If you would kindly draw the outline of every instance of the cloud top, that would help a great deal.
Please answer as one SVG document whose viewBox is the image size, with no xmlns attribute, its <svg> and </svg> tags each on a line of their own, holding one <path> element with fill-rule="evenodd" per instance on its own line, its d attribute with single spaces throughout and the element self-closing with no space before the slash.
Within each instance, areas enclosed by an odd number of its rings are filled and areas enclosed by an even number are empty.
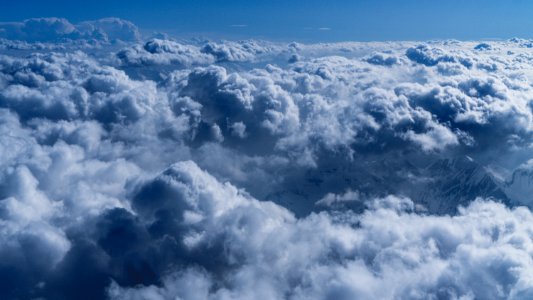
<svg viewBox="0 0 533 300">
<path fill-rule="evenodd" d="M 116 18 L 108 18 L 92 21 L 87 21 L 76 24 L 71 24 L 68 20 L 61 18 L 33 18 L 20 22 L 0 23 L 0 38 L 30 42 L 58 42 L 68 40 L 77 40 L 82 39 L 89 40 L 112 41 L 128 41 L 126 42 L 136 41 L 140 38 L 140 34 L 136 26 L 130 22 Z"/>
<path fill-rule="evenodd" d="M 531 267 L 531 194 L 533 190 L 531 152 L 533 123 L 530 43 L 526 40 L 460 42 L 456 41 L 311 44 L 258 41 L 179 41 L 162 36 L 141 41 L 136 26 L 114 18 L 73 24 L 64 19 L 47 18 L 0 25 L 0 242 L 0 298 L 13 299 L 394 299 L 528 299 L 532 294 Z"/>
</svg>

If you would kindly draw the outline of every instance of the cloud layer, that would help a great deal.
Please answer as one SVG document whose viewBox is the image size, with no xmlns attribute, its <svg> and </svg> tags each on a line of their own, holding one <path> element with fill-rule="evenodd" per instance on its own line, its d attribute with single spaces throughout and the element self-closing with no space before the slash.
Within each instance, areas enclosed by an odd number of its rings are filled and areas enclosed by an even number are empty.
<svg viewBox="0 0 533 300">
<path fill-rule="evenodd" d="M 25 20 L 21 22 L 0 23 L 0 38 L 30 42 L 64 42 L 70 40 L 86 39 L 87 40 L 110 41 L 135 41 L 140 38 L 140 34 L 136 26 L 130 22 L 116 18 L 109 18 L 82 22 L 78 24 L 71 24 L 68 20 L 61 18 L 36 18 Z"/>
<path fill-rule="evenodd" d="M 135 25 L 115 18 L 72 24 L 65 19 L 47 18 L 0 25 L 0 224 L 0 254 L 0 298 L 110 299 L 407 299 L 526 299 L 531 297 L 532 215 L 528 208 L 533 190 L 530 149 L 533 117 L 530 41 L 476 42 L 285 44 L 262 41 L 185 41 L 157 38 L 141 41 Z"/>
</svg>

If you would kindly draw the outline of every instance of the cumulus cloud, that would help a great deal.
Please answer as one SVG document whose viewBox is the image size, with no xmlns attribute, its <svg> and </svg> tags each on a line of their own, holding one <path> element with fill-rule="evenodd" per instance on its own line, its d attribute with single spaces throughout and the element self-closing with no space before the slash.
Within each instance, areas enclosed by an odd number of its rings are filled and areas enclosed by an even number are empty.
<svg viewBox="0 0 533 300">
<path fill-rule="evenodd" d="M 145 65 L 175 65 L 187 67 L 200 64 L 206 64 L 214 62 L 214 58 L 201 52 L 199 47 L 188 45 L 184 45 L 174 41 L 166 40 L 154 39 L 147 42 L 143 45 L 136 45 L 131 48 L 125 49 L 117 53 L 117 56 L 124 65 L 142 66 Z"/>
<path fill-rule="evenodd" d="M 157 193 L 159 189 L 165 190 L 165 195 L 173 192 L 178 203 L 169 206 L 169 198 L 155 207 L 166 207 L 181 225 L 175 227 L 186 231 L 180 235 L 186 248 L 195 253 L 209 253 L 209 257 L 164 278 L 162 286 L 124 288 L 114 282 L 108 291 L 112 299 L 168 299 L 178 297 L 185 299 L 246 299 L 250 298 L 265 299 L 279 298 L 302 299 L 334 299 L 461 298 L 480 297 L 490 299 L 507 298 L 525 298 L 533 292 L 530 277 L 531 259 L 529 253 L 532 243 L 527 233 L 533 217 L 530 211 L 525 208 L 511 210 L 500 204 L 478 200 L 465 208 L 461 208 L 457 216 L 439 216 L 420 215 L 413 212 L 413 202 L 404 198 L 390 197 L 374 200 L 364 214 L 356 215 L 349 213 L 333 216 L 323 213 L 296 220 L 286 211 L 275 205 L 242 196 L 231 186 L 212 182 L 213 178 L 189 162 L 176 165 L 164 172 L 155 189 L 150 183 L 150 193 Z M 346 194 L 337 199 L 347 198 Z"/>
<path fill-rule="evenodd" d="M 531 294 L 529 209 L 520 205 L 531 206 L 532 75 L 528 40 L 460 42 L 456 41 L 311 44 L 288 44 L 259 41 L 178 41 L 162 36 L 141 42 L 135 25 L 116 18 L 73 24 L 64 19 L 48 18 L 0 25 L 0 224 L 0 253 L 7 259 L 0 263 L 0 297 L 10 299 L 40 298 L 51 299 L 210 299 L 281 299 L 528 298 Z"/>
<path fill-rule="evenodd" d="M 159 68 L 169 65 L 175 68 L 182 68 L 198 66 L 203 66 L 215 63 L 234 62 L 245 62 L 249 63 L 271 59 L 283 52 L 284 48 L 272 43 L 249 41 L 244 41 L 236 42 L 228 41 L 220 43 L 210 42 L 198 44 L 186 44 L 166 39 L 159 39 L 155 38 L 147 41 L 144 45 L 135 45 L 129 48 L 124 49 L 116 54 L 117 57 L 123 66 L 128 67 L 145 67 L 156 66 Z"/>
<path fill-rule="evenodd" d="M 68 20 L 61 18 L 34 18 L 18 22 L 0 23 L 0 38 L 30 42 L 59 42 L 69 40 L 73 40 L 84 39 L 88 40 L 92 39 L 104 41 L 136 41 L 140 38 L 140 34 L 136 26 L 131 22 L 115 18 L 108 18 L 92 21 L 87 21 L 77 24 L 71 24 Z"/>
<path fill-rule="evenodd" d="M 399 58 L 395 56 L 389 54 L 383 53 L 375 53 L 372 55 L 365 59 L 367 62 L 372 64 L 379 65 L 390 66 L 399 63 Z"/>
<path fill-rule="evenodd" d="M 242 61 L 255 61 L 263 55 L 274 52 L 279 52 L 280 50 L 273 44 L 267 44 L 254 41 L 250 41 L 234 42 L 229 41 L 222 43 L 218 43 L 210 42 L 204 45 L 201 49 L 202 52 L 214 56 L 216 60 L 220 62 L 231 61 L 235 62 Z"/>
</svg>

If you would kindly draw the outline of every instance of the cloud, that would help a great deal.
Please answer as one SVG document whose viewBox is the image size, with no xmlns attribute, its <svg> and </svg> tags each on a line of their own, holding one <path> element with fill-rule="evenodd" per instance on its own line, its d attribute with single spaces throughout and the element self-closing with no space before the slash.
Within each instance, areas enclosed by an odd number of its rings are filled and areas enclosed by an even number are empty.
<svg viewBox="0 0 533 300">
<path fill-rule="evenodd" d="M 486 43 L 481 43 L 477 45 L 474 48 L 475 50 L 484 51 L 492 50 L 492 46 L 490 44 Z"/>
<path fill-rule="evenodd" d="M 441 62 L 458 62 L 462 64 L 466 67 L 470 67 L 472 63 L 470 59 L 465 57 L 458 55 L 449 54 L 439 48 L 434 48 L 423 44 L 416 47 L 408 48 L 406 51 L 406 56 L 411 60 L 417 63 L 422 64 L 428 66 L 434 66 Z"/>
<path fill-rule="evenodd" d="M 475 49 L 484 42 L 457 41 L 306 44 L 259 41 L 175 41 L 163 35 L 141 42 L 135 25 L 115 18 L 71 24 L 68 20 L 51 18 L 4 24 L 0 49 L 0 200 L 0 254 L 9 258 L 0 264 L 0 297 L 61 299 L 98 298 L 132 299 L 205 298 L 311 299 L 482 298 L 527 298 L 530 294 L 530 210 L 519 205 L 531 205 L 532 78 L 528 40 L 490 41 L 490 49 Z"/>
<path fill-rule="evenodd" d="M 397 57 L 384 53 L 376 53 L 366 59 L 367 62 L 371 64 L 377 65 L 390 66 L 399 63 L 399 59 Z"/>
<path fill-rule="evenodd" d="M 213 58 L 202 53 L 199 48 L 191 45 L 185 45 L 175 42 L 167 40 L 154 39 L 145 43 L 143 46 L 137 45 L 131 48 L 125 49 L 116 54 L 117 56 L 123 64 L 128 65 L 140 66 L 145 65 L 166 65 L 171 64 L 188 67 L 197 64 L 208 64 L 213 62 Z"/>
<path fill-rule="evenodd" d="M 90 33 L 94 35 L 98 34 L 104 39 L 108 41 L 115 41 L 134 42 L 140 39 L 141 35 L 137 27 L 132 23 L 128 21 L 117 18 L 106 18 L 98 20 L 82 22 L 76 25 L 77 29 L 81 32 L 86 33 Z"/>
<path fill-rule="evenodd" d="M 198 169 L 193 163 L 176 164 L 149 185 L 150 194 L 164 192 L 166 201 L 153 205 L 143 204 L 154 223 L 170 224 L 154 218 L 153 209 L 165 208 L 165 214 L 180 224 L 174 227 L 180 231 L 186 249 L 196 254 L 209 253 L 209 260 L 194 256 L 196 264 L 166 277 L 162 286 L 123 288 L 115 283 L 110 286 L 109 295 L 114 299 L 163 299 L 177 297 L 192 299 L 199 296 L 210 299 L 231 298 L 270 298 L 321 299 L 330 297 L 378 299 L 443 297 L 456 298 L 476 296 L 486 298 L 514 297 L 523 298 L 531 293 L 531 283 L 528 279 L 531 261 L 528 252 L 532 242 L 526 238 L 531 212 L 525 208 L 511 210 L 500 204 L 478 200 L 466 208 L 462 208 L 457 216 L 437 216 L 419 215 L 412 212 L 413 204 L 409 199 L 393 197 L 375 200 L 364 214 L 358 216 L 350 213 L 333 216 L 324 213 L 297 220 L 284 210 L 268 202 L 260 202 L 242 195 L 230 185 L 214 182 L 212 177 Z M 198 289 L 190 295 L 191 285 Z M 178 202 L 170 205 L 171 198 Z"/>
<path fill-rule="evenodd" d="M 57 18 L 39 18 L 37 19 L 29 19 L 19 23 L 3 23 L 1 26 L 2 30 L 0 32 L 3 38 L 19 40 L 36 41 L 52 41 L 67 37 L 76 35 L 76 28 L 69 22 L 65 19 Z"/>
<path fill-rule="evenodd" d="M 69 40 L 79 40 L 77 39 L 108 41 L 122 41 L 129 42 L 136 41 L 140 38 L 140 34 L 136 26 L 130 22 L 116 18 L 109 18 L 83 22 L 78 24 L 71 24 L 68 20 L 61 18 L 33 18 L 20 22 L 0 23 L 0 38 L 30 42 L 59 42 Z"/>
<path fill-rule="evenodd" d="M 252 62 L 260 60 L 273 55 L 279 54 L 282 50 L 277 46 L 273 44 L 264 43 L 253 41 L 234 42 L 228 41 L 222 43 L 208 42 L 199 45 L 185 44 L 170 40 L 155 39 L 151 39 L 143 45 L 135 45 L 130 48 L 126 48 L 117 53 L 117 57 L 124 66 L 152 66 L 156 65 L 160 67 L 170 65 L 181 68 L 199 66 L 212 64 L 216 62 Z"/>
<path fill-rule="evenodd" d="M 324 197 L 315 203 L 315 205 L 324 206 L 342 206 L 344 203 L 349 202 L 358 201 L 360 200 L 360 196 L 358 192 L 349 190 L 344 193 L 339 195 L 331 193 L 329 193 Z"/>
</svg>

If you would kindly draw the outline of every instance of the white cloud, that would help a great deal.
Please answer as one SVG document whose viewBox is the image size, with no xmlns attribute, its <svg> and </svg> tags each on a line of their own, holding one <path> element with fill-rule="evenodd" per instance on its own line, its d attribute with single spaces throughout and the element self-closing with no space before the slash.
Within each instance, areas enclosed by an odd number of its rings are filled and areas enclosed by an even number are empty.
<svg viewBox="0 0 533 300">
<path fill-rule="evenodd" d="M 329 193 L 321 199 L 315 203 L 315 205 L 324 206 L 329 206 L 342 205 L 344 201 L 345 202 L 358 201 L 360 200 L 360 196 L 358 192 L 356 191 L 347 190 L 345 193 L 341 194 L 337 194 Z"/>
<path fill-rule="evenodd" d="M 182 236 L 190 250 L 200 255 L 220 246 L 224 250 L 211 259 L 222 261 L 228 270 L 216 271 L 218 267 L 199 261 L 203 268 L 188 268 L 167 277 L 161 287 L 122 288 L 116 284 L 112 285 L 109 292 L 113 299 L 135 299 L 145 297 L 152 299 L 165 299 L 177 297 L 192 299 L 198 295 L 208 299 L 285 298 L 297 299 L 352 298 L 362 297 L 366 299 L 429 298 L 460 298 L 479 297 L 488 299 L 528 297 L 533 291 L 530 271 L 532 262 L 529 253 L 533 244 L 528 234 L 533 216 L 526 207 L 511 210 L 500 204 L 478 200 L 460 211 L 457 216 L 441 216 L 419 215 L 411 211 L 414 205 L 410 200 L 393 197 L 376 200 L 365 213 L 359 216 L 348 212 L 334 217 L 324 213 L 296 220 L 286 211 L 271 203 L 258 201 L 242 195 L 231 185 L 218 183 L 209 175 L 201 171 L 191 162 L 176 164 L 161 175 L 160 179 L 171 188 L 180 204 L 162 204 L 169 210 L 179 209 L 176 221 L 184 225 Z M 200 216 L 191 222 L 183 217 L 188 211 Z M 196 289 L 194 294 L 189 294 L 192 284 Z"/>
<path fill-rule="evenodd" d="M 200 51 L 200 48 L 192 45 L 184 45 L 173 41 L 167 40 L 154 39 L 147 42 L 143 45 L 136 45 L 130 48 L 127 48 L 117 53 L 117 56 L 123 65 L 143 66 L 141 65 L 165 65 L 172 64 L 180 66 L 189 67 L 193 65 L 213 63 L 214 59 L 209 55 L 205 54 Z"/>
<path fill-rule="evenodd" d="M 0 38 L 31 42 L 60 42 L 70 40 L 79 40 L 120 41 L 128 41 L 126 42 L 136 41 L 140 38 L 140 34 L 136 26 L 130 22 L 116 18 L 109 18 L 83 22 L 78 24 L 71 24 L 68 20 L 61 18 L 34 18 L 25 20 L 21 22 L 0 23 Z"/>
<path fill-rule="evenodd" d="M 218 43 L 210 42 L 204 45 L 200 50 L 204 53 L 209 54 L 216 58 L 216 60 L 220 62 L 229 61 L 237 62 L 248 61 L 255 61 L 262 55 L 268 54 L 272 52 L 279 52 L 279 49 L 272 44 L 267 44 L 254 41 L 233 42 L 227 41 L 228 42 Z"/>
<path fill-rule="evenodd" d="M 492 41 L 479 49 L 482 42 L 441 41 L 421 44 L 406 42 L 312 44 L 288 44 L 253 41 L 192 42 L 155 39 L 116 47 L 117 40 L 135 42 L 139 36 L 134 24 L 114 18 L 73 24 L 63 19 L 39 19 L 1 25 L 0 60 L 0 193 L 0 255 L 10 258 L 0 264 L 0 298 L 76 298 L 81 292 L 92 298 L 142 299 L 195 298 L 235 299 L 312 298 L 330 299 L 445 298 L 528 298 L 531 292 L 529 223 L 532 217 L 529 209 L 505 207 L 520 203 L 529 204 L 531 147 L 533 114 L 530 40 Z"/>
</svg>

